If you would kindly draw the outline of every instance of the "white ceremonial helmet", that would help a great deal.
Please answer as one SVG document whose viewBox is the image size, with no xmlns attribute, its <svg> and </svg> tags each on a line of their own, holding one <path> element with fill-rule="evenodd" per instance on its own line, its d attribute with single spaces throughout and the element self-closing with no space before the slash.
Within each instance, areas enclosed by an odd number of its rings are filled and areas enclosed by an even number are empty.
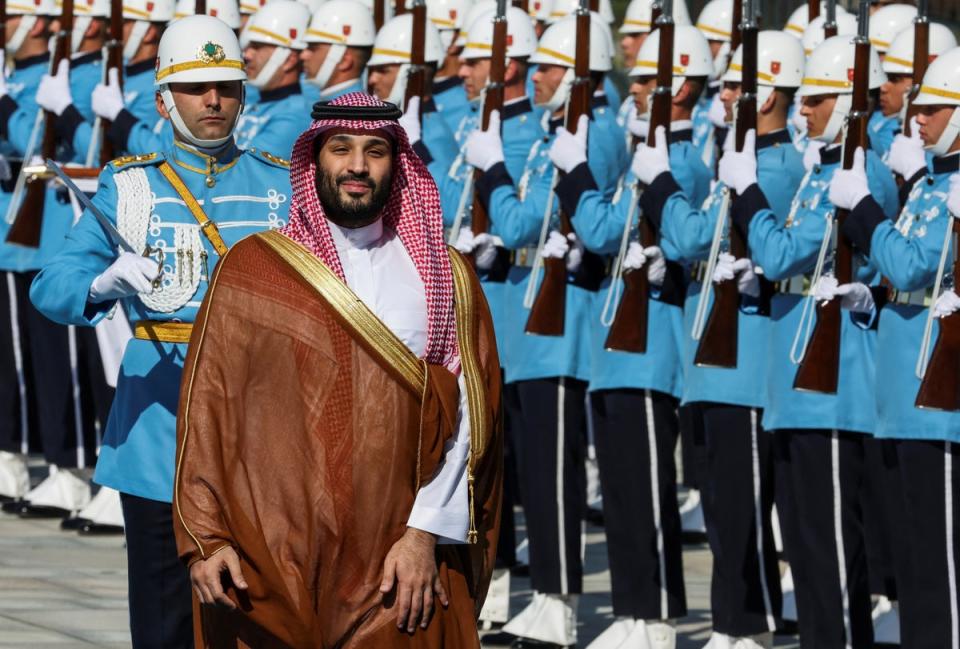
<svg viewBox="0 0 960 649">
<path fill-rule="evenodd" d="M 240 11 L 236 0 L 207 0 L 206 5 L 206 15 L 217 18 L 229 26 L 233 31 L 239 29 L 241 25 L 240 15 Z M 175 11 L 175 19 L 179 19 L 196 14 L 195 8 L 196 6 L 195 0 L 177 0 Z"/>
<path fill-rule="evenodd" d="M 552 24 L 567 16 L 574 14 L 580 5 L 579 0 L 553 0 L 546 22 Z M 599 15 L 606 25 L 612 25 L 615 20 L 611 0 L 599 0 Z"/>
<path fill-rule="evenodd" d="M 915 29 L 911 26 L 904 29 L 894 38 L 882 62 L 882 68 L 886 74 L 913 74 L 914 40 Z M 957 46 L 957 41 L 952 31 L 941 23 L 930 22 L 929 27 L 929 61 L 933 61 L 937 56 Z"/>
<path fill-rule="evenodd" d="M 459 47 L 464 47 L 466 44 L 466 31 L 476 21 L 479 16 L 496 10 L 497 4 L 496 0 L 479 0 L 471 5 L 464 18 L 463 27 L 459 32 L 456 38 L 455 44 Z M 531 21 L 533 19 L 531 13 Z"/>
<path fill-rule="evenodd" d="M 955 107 L 947 126 L 936 143 L 927 147 L 934 155 L 945 155 L 960 135 L 960 48 L 953 48 L 937 57 L 929 66 L 923 78 L 918 95 L 914 101 L 914 105 L 944 105 Z"/>
<path fill-rule="evenodd" d="M 344 55 L 347 47 L 373 47 L 376 33 L 372 13 L 363 3 L 356 0 L 330 0 L 324 4 L 322 9 L 314 13 L 303 40 L 307 43 L 327 43 L 331 45 L 322 64 L 315 75 L 307 80 L 312 84 L 320 88 L 324 88 Z"/>
<path fill-rule="evenodd" d="M 197 138 L 188 128 L 179 114 L 169 85 L 173 83 L 184 83 L 230 81 L 246 81 L 244 63 L 239 43 L 235 33 L 226 23 L 214 17 L 203 15 L 194 15 L 175 21 L 168 26 L 159 42 L 155 84 L 176 131 L 193 145 L 208 148 L 219 147 L 230 139 L 235 122 L 231 127 L 231 133 L 223 138 L 208 140 Z"/>
<path fill-rule="evenodd" d="M 406 91 L 407 80 L 411 66 L 413 18 L 412 13 L 405 13 L 386 22 L 376 36 L 371 57 L 367 64 L 368 68 L 382 65 L 399 64 L 400 68 L 396 80 L 386 101 L 402 106 Z M 425 63 L 438 64 L 445 56 L 439 33 L 430 21 L 427 21 L 424 54 Z"/>
<path fill-rule="evenodd" d="M 124 0 L 122 7 L 124 19 L 134 21 L 130 33 L 124 46 L 123 57 L 128 60 L 135 56 L 151 23 L 156 23 L 164 25 L 174 19 L 175 13 L 175 0 Z"/>
<path fill-rule="evenodd" d="M 757 108 L 762 107 L 776 88 L 796 89 L 802 84 L 805 56 L 799 39 L 784 31 L 772 30 L 759 31 L 757 38 Z M 722 78 L 723 82 L 742 83 L 742 67 L 743 45 L 735 51 L 728 68 Z"/>
<path fill-rule="evenodd" d="M 240 15 L 251 15 L 257 12 L 269 2 L 269 0 L 238 0 L 238 10 Z M 238 20 L 238 26 L 233 29 L 239 28 L 239 18 Z"/>
<path fill-rule="evenodd" d="M 549 23 L 549 22 L 554 0 L 529 0 L 528 10 L 532 18 L 537 22 Z"/>
<path fill-rule="evenodd" d="M 82 0 L 74 3 L 74 14 L 73 29 L 71 33 L 71 44 L 70 49 L 71 53 L 76 53 L 83 39 L 84 34 L 94 18 L 108 18 L 110 14 L 110 0 Z M 62 13 L 62 0 L 55 0 L 57 14 Z"/>
<path fill-rule="evenodd" d="M 507 6 L 507 41 L 506 54 L 508 58 L 523 58 L 530 57 L 536 49 L 538 42 L 530 16 L 519 7 Z M 459 57 L 463 59 L 481 59 L 490 58 L 492 54 L 493 38 L 493 21 L 496 15 L 496 9 L 480 16 L 469 26 L 465 48 Z"/>
<path fill-rule="evenodd" d="M 913 20 L 917 15 L 918 11 L 915 6 L 904 4 L 889 4 L 881 7 L 869 17 L 869 34 L 870 43 L 882 54 L 888 50 L 895 36 L 912 24 Z"/>
<path fill-rule="evenodd" d="M 806 28 L 803 35 L 802 41 L 805 53 L 808 55 L 826 39 L 824 30 L 825 16 L 821 15 L 809 24 Z M 858 24 L 857 17 L 851 14 L 841 14 L 838 12 L 836 16 L 837 32 L 837 36 L 855 36 L 858 32 Z"/>
<path fill-rule="evenodd" d="M 315 14 L 321 7 L 325 4 L 326 0 L 296 0 L 303 4 L 307 7 L 311 15 Z"/>
<path fill-rule="evenodd" d="M 814 139 L 829 143 L 834 141 L 842 128 L 844 121 L 851 109 L 855 59 L 855 45 L 849 36 L 839 35 L 826 40 L 815 48 L 807 58 L 802 83 L 797 94 L 801 97 L 829 94 L 839 94 L 834 110 L 823 133 Z M 881 67 L 879 57 L 875 48 L 870 47 L 869 86 L 871 90 L 879 88 L 887 79 Z"/>
<path fill-rule="evenodd" d="M 733 0 L 711 0 L 703 7 L 695 25 L 703 34 L 708 41 L 718 41 L 722 44 L 713 59 L 714 67 L 713 77 L 723 74 L 729 57 L 732 34 Z"/>
<path fill-rule="evenodd" d="M 552 96 L 542 107 L 552 112 L 558 110 L 567 101 L 575 76 L 576 26 L 577 20 L 576 16 L 568 16 L 549 26 L 542 35 L 535 51 L 529 59 L 531 63 L 555 65 L 568 68 L 560 84 Z M 608 37 L 609 29 L 606 23 L 596 13 L 591 13 L 589 68 L 591 72 L 607 72 L 611 70 L 613 57 L 612 48 Z"/>
<path fill-rule="evenodd" d="M 449 48 L 458 32 L 466 27 L 464 21 L 473 3 L 472 0 L 427 0 L 426 3 L 428 20 L 436 27 L 440 34 L 443 47 L 445 51 Z"/>
<path fill-rule="evenodd" d="M 656 27 L 651 24 L 652 8 L 653 0 L 631 0 L 626 9 L 624 20 L 618 31 L 622 34 L 648 33 Z M 673 19 L 675 25 L 690 25 L 691 21 L 685 0 L 675 0 L 673 4 Z"/>
<path fill-rule="evenodd" d="M 51 16 L 57 14 L 56 0 L 16 0 L 6 3 L 6 11 L 9 16 L 23 16 L 13 34 L 7 40 L 5 47 L 8 60 L 14 56 L 19 50 L 30 31 L 32 30 L 40 16 Z"/>
<path fill-rule="evenodd" d="M 274 50 L 255 78 L 249 80 L 254 87 L 264 88 L 269 82 L 294 50 L 303 50 L 306 46 L 304 38 L 311 19 L 309 9 L 303 4 L 294 0 L 273 0 L 250 17 L 241 34 L 240 41 L 242 48 L 253 42 L 276 46 Z"/>
<path fill-rule="evenodd" d="M 675 26 L 673 57 L 673 71 L 672 94 L 677 95 L 688 77 L 710 77 L 714 71 L 714 65 L 709 45 L 702 32 L 695 25 Z M 643 43 L 638 53 L 636 63 L 629 73 L 630 77 L 641 76 L 656 76 L 658 63 L 660 31 L 655 29 Z"/>
<path fill-rule="evenodd" d="M 809 6 L 805 3 L 796 8 L 791 14 L 783 29 L 799 38 L 802 38 L 809 23 Z M 820 6 L 819 16 L 825 16 L 826 12 L 826 1 L 821 1 Z M 837 4 L 835 8 L 837 16 L 848 13 L 843 7 Z"/>
</svg>

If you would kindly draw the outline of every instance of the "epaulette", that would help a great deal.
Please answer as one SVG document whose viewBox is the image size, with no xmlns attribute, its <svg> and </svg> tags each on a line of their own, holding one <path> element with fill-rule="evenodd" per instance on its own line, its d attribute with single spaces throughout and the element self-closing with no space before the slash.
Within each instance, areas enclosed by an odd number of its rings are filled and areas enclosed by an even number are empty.
<svg viewBox="0 0 960 649">
<path fill-rule="evenodd" d="M 258 150 L 255 148 L 251 148 L 246 150 L 256 158 L 262 161 L 265 161 L 275 166 L 286 169 L 289 169 L 290 165 L 290 161 L 274 155 L 266 151 Z"/>
<path fill-rule="evenodd" d="M 114 170 L 119 170 L 126 167 L 133 166 L 138 166 L 162 162 L 165 158 L 161 153 L 150 153 L 124 156 L 112 160 L 109 164 Z"/>
</svg>

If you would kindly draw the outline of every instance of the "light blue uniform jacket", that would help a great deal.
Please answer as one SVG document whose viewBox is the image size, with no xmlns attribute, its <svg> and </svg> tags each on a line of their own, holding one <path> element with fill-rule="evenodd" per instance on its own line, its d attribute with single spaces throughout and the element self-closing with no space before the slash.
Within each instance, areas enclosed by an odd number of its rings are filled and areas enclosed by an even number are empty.
<svg viewBox="0 0 960 649">
<path fill-rule="evenodd" d="M 199 225 L 157 166 L 166 158 L 216 226 L 228 246 L 255 232 L 284 225 L 289 206 L 290 192 L 288 169 L 265 156 L 234 148 L 223 163 L 180 146 L 146 160 L 111 163 L 102 173 L 94 203 L 115 223 L 118 215 L 118 186 L 121 182 L 131 206 L 120 219 L 119 228 L 137 249 L 145 243 L 164 252 L 163 287 L 151 295 L 122 299 L 120 303 L 132 325 L 139 321 L 193 322 L 218 258 L 211 244 L 199 231 Z M 128 345 L 123 356 L 116 394 L 103 439 L 94 480 L 124 493 L 170 503 L 174 473 L 175 425 L 180 378 L 188 345 L 133 339 Z M 40 271 L 31 288 L 31 300 L 43 314 L 59 323 L 92 326 L 111 313 L 117 302 L 88 303 L 88 293 L 93 280 L 114 261 L 118 253 L 93 215 L 85 212 L 67 239 L 66 246 Z M 208 175 L 216 181 L 212 188 L 205 183 Z"/>
<path fill-rule="evenodd" d="M 237 145 L 241 148 L 257 148 L 289 160 L 296 139 L 310 126 L 312 105 L 302 92 L 299 82 L 285 87 L 261 91 L 259 103 L 246 106 L 238 121 L 235 132 Z"/>
</svg>

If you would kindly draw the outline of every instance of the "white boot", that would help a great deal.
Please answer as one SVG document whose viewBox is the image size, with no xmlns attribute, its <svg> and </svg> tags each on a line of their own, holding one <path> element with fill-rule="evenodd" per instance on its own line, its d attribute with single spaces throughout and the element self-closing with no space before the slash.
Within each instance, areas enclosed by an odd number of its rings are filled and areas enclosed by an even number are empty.
<svg viewBox="0 0 960 649">
<path fill-rule="evenodd" d="M 676 629 L 674 620 L 646 620 L 646 630 L 650 649 L 676 649 Z"/>
<path fill-rule="evenodd" d="M 765 633 L 749 636 L 738 637 L 734 639 L 730 649 L 771 649 L 773 645 L 773 632 L 765 632 Z"/>
<path fill-rule="evenodd" d="M 613 623 L 609 626 L 595 639 L 588 645 L 586 649 L 620 649 L 625 641 L 629 636 L 636 623 L 634 618 L 625 616 L 621 617 L 617 617 Z"/>
<path fill-rule="evenodd" d="M 647 621 L 640 619 L 636 619 L 629 634 L 616 649 L 650 649 L 652 646 L 648 636 Z"/>
<path fill-rule="evenodd" d="M 50 507 L 64 510 L 72 513 L 77 512 L 87 505 L 91 499 L 91 489 L 88 481 L 76 475 L 77 471 L 69 469 L 59 469 L 54 465 L 50 465 L 50 475 L 26 495 L 25 499 L 29 505 L 37 507 Z"/>
<path fill-rule="evenodd" d="M 874 629 L 874 639 L 875 643 L 900 645 L 900 626 L 897 602 L 892 602 L 885 596 L 881 596 L 878 601 L 872 612 L 873 625 Z"/>
<path fill-rule="evenodd" d="M 108 487 L 101 487 L 96 496 L 79 512 L 78 517 L 99 525 L 108 525 L 118 527 L 124 527 L 124 522 L 119 492 Z"/>
<path fill-rule="evenodd" d="M 575 645 L 577 641 L 577 613 L 578 595 L 541 594 L 541 604 L 537 609 L 534 617 L 520 637 L 566 646 Z M 505 626 L 504 631 L 516 635 L 521 635 L 509 629 Z"/>
<path fill-rule="evenodd" d="M 495 623 L 503 624 L 509 620 L 510 586 L 510 572 L 508 568 L 495 569 L 489 586 L 484 604 L 479 616 L 479 621 L 491 625 Z"/>
<path fill-rule="evenodd" d="M 795 622 L 798 620 L 794 587 L 791 568 L 788 566 L 781 579 L 782 603 L 782 620 L 790 622 Z"/>
<path fill-rule="evenodd" d="M 530 602 L 522 611 L 507 622 L 504 626 L 502 630 L 506 633 L 520 637 L 526 637 L 526 632 L 536 617 L 540 608 L 543 604 L 544 599 L 544 595 L 535 591 L 533 597 Z"/>
<path fill-rule="evenodd" d="M 711 634 L 710 638 L 707 643 L 702 649 L 733 649 L 733 645 L 734 639 L 726 634 L 719 633 L 714 631 Z"/>
<path fill-rule="evenodd" d="M 684 503 L 680 506 L 679 511 L 681 518 L 682 531 L 688 533 L 695 533 L 706 534 L 700 491 L 695 489 L 690 489 Z"/>
<path fill-rule="evenodd" d="M 29 490 L 29 475 L 25 455 L 0 451 L 0 496 L 15 499 L 23 498 Z"/>
</svg>

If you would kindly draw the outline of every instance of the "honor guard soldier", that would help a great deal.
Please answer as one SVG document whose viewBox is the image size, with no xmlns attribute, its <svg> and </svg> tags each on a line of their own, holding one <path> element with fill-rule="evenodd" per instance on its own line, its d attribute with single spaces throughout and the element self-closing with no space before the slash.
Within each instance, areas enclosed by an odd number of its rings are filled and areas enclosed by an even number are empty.
<svg viewBox="0 0 960 649">
<path fill-rule="evenodd" d="M 241 30 L 247 24 L 242 7 L 238 5 L 237 0 L 206 0 L 206 15 L 218 18 L 227 25 L 239 36 Z M 177 0 L 175 11 L 175 19 L 196 15 L 196 0 Z M 255 8 L 248 14 L 255 13 L 262 6 L 266 4 L 266 0 L 257 4 L 256 0 L 252 3 Z"/>
<path fill-rule="evenodd" d="M 117 73 L 108 70 L 108 79 L 98 84 L 94 90 L 91 98 L 93 111 L 99 117 L 110 121 L 111 125 L 107 133 L 117 152 L 140 153 L 145 151 L 131 150 L 131 140 L 136 141 L 136 136 L 131 135 L 135 128 L 147 129 L 152 137 L 154 128 L 165 122 L 156 113 L 153 83 L 156 56 L 159 42 L 167 23 L 174 18 L 174 0 L 127 0 L 123 6 L 124 29 L 123 56 L 125 65 L 123 73 L 122 88 Z"/>
<path fill-rule="evenodd" d="M 371 55 L 376 33 L 372 12 L 363 4 L 355 0 L 328 0 L 313 14 L 304 39 L 306 46 L 300 53 L 307 82 L 318 89 L 320 100 L 329 101 L 348 93 L 364 91 L 362 78 Z"/>
<path fill-rule="evenodd" d="M 676 647 L 675 619 L 686 615 L 680 519 L 675 492 L 676 470 L 673 458 L 678 434 L 677 407 L 682 385 L 681 338 L 684 270 L 669 242 L 645 248 L 633 241 L 624 249 L 624 230 L 632 231 L 639 200 L 644 218 L 659 219 L 647 209 L 659 209 L 640 200 L 640 191 L 655 192 L 657 182 L 683 193 L 695 205 L 703 201 L 709 190 L 711 175 L 692 146 L 690 114 L 713 68 L 709 45 L 694 26 L 676 26 L 671 64 L 673 71 L 670 137 L 661 125 L 656 134 L 658 146 L 652 159 L 650 147 L 642 143 L 614 198 L 604 197 L 583 158 L 586 153 L 563 131 L 552 145 L 550 157 L 565 174 L 556 187 L 562 208 L 573 215 L 573 225 L 586 249 L 601 255 L 623 255 L 612 268 L 646 273 L 652 289 L 648 309 L 648 339 L 645 354 L 607 350 L 610 286 L 621 278 L 605 278 L 608 300 L 595 299 L 591 315 L 590 404 L 601 480 L 615 622 L 590 645 L 591 649 L 640 646 L 668 649 Z M 659 56 L 660 30 L 648 35 L 638 53 L 631 86 L 640 116 L 649 115 Z"/>
<path fill-rule="evenodd" d="M 237 124 L 235 135 L 237 145 L 243 148 L 256 148 L 289 156 L 296 139 L 309 124 L 309 115 L 312 104 L 302 93 L 300 79 L 302 66 L 300 55 L 307 45 L 303 39 L 310 21 L 310 13 L 306 6 L 294 0 L 273 0 L 251 17 L 244 29 L 241 39 L 249 84 L 259 91 L 257 103 L 246 107 Z"/>
<path fill-rule="evenodd" d="M 815 647 L 872 647 L 871 605 L 864 552 L 860 488 L 863 477 L 863 438 L 875 431 L 873 297 L 866 285 L 879 279 L 875 269 L 860 258 L 853 283 L 838 286 L 835 277 L 823 274 L 835 210 L 828 197 L 829 182 L 840 165 L 844 124 L 851 112 L 855 45 L 847 35 L 824 40 L 808 57 L 800 92 L 809 136 L 827 144 L 819 152 L 819 161 L 804 175 L 785 220 L 772 209 L 758 185 L 750 184 L 732 207 L 733 224 L 747 241 L 753 263 L 762 268 L 766 278 L 777 283 L 777 293 L 772 297 L 767 379 L 767 401 L 761 424 L 765 430 L 773 431 L 777 488 L 778 512 L 795 584 L 801 642 Z M 809 342 L 815 303 L 840 296 L 858 312 L 856 316 L 845 315 L 837 325 L 840 338 L 839 376 L 835 393 L 794 388 L 797 365 L 814 346 Z M 897 195 L 892 176 L 872 150 L 866 155 L 870 190 L 887 215 L 897 211 Z M 870 90 L 877 90 L 885 79 L 876 52 L 870 49 L 866 78 Z M 742 187 L 736 156 L 723 156 L 720 177 L 733 186 Z"/>
<path fill-rule="evenodd" d="M 923 383 L 949 381 L 950 376 L 936 374 L 935 355 L 930 355 L 931 338 L 946 335 L 951 322 L 944 318 L 957 310 L 955 287 L 945 292 L 931 308 L 942 274 L 952 272 L 955 223 L 960 209 L 960 48 L 941 53 L 927 70 L 913 105 L 920 108 L 914 125 L 933 159 L 928 167 L 922 155 L 914 156 L 901 194 L 908 198 L 896 221 L 889 220 L 871 193 L 860 156 L 852 169 L 835 174 L 829 196 L 836 205 L 852 210 L 843 230 L 895 289 L 879 315 L 876 363 L 877 438 L 891 442 L 900 502 L 889 504 L 902 517 L 895 522 L 900 544 L 894 557 L 900 608 L 900 643 L 905 647 L 946 647 L 958 637 L 956 550 L 953 531 L 956 527 L 956 476 L 960 420 L 960 404 L 923 403 Z"/>
<path fill-rule="evenodd" d="M 242 108 L 245 73 L 238 39 L 226 24 L 210 16 L 190 16 L 170 24 L 160 42 L 156 78 L 158 112 L 173 123 L 177 141 L 168 151 L 116 159 L 102 172 L 93 204 L 137 253 L 118 252 L 115 240 L 89 210 L 83 213 L 60 252 L 47 263 L 32 285 L 31 299 L 44 314 L 60 322 L 92 326 L 119 306 L 124 309 L 135 333 L 124 354 L 113 409 L 107 425 L 95 476 L 96 481 L 120 491 L 126 526 L 131 626 L 134 647 L 193 647 L 189 577 L 177 557 L 172 525 L 175 425 L 181 371 L 193 322 L 217 262 L 234 242 L 253 232 L 283 225 L 290 193 L 286 162 L 265 151 L 241 151 L 234 142 L 233 130 Z"/>
<path fill-rule="evenodd" d="M 733 2 L 738 0 L 712 0 L 703 7 L 697 19 L 696 26 L 702 33 L 710 45 L 714 63 L 714 72 L 699 101 L 693 115 L 693 144 L 701 154 L 701 160 L 711 169 L 715 167 L 717 149 L 722 145 L 725 136 L 723 112 L 723 104 L 719 97 L 720 79 L 726 71 L 731 52 Z"/>
<path fill-rule="evenodd" d="M 425 33 L 426 94 L 421 105 L 420 98 L 415 98 L 410 101 L 401 122 L 415 151 L 421 156 L 439 187 L 457 154 L 457 147 L 452 132 L 443 117 L 438 111 L 429 90 L 432 85 L 433 74 L 444 57 L 440 35 L 428 20 Z M 403 107 L 408 77 L 411 71 L 411 57 L 413 45 L 413 15 L 409 13 L 395 17 L 386 23 L 377 34 L 368 68 L 368 84 L 371 92 L 382 100 Z"/>
<path fill-rule="evenodd" d="M 765 293 L 750 258 L 735 259 L 729 248 L 711 260 L 727 235 L 731 191 L 741 196 L 750 184 L 757 183 L 772 211 L 783 221 L 805 171 L 786 127 L 788 113 L 803 76 L 804 54 L 800 40 L 783 31 L 764 31 L 757 33 L 756 108 L 756 131 L 748 134 L 743 150 L 723 153 L 731 158 L 721 164 L 734 171 L 717 183 L 699 210 L 678 196 L 665 206 L 661 225 L 664 238 L 674 243 L 682 259 L 697 260 L 685 307 L 683 402 L 696 404 L 703 420 L 707 468 L 701 484 L 708 540 L 714 557 L 711 590 L 713 633 L 707 649 L 770 647 L 780 613 L 779 567 L 770 521 L 774 491 L 772 446 L 761 424 L 767 384 L 767 349 L 755 342 L 768 340 L 770 324 L 769 292 Z M 733 369 L 697 364 L 699 346 L 714 342 L 700 336 L 709 299 L 703 284 L 735 280 L 738 294 L 736 356 Z M 734 53 L 720 92 L 729 125 L 733 129 L 734 109 L 743 91 L 743 46 Z M 705 275 L 712 268 L 712 280 Z"/>
<path fill-rule="evenodd" d="M 883 62 L 896 36 L 905 30 L 913 31 L 912 24 L 917 14 L 917 7 L 905 4 L 891 4 L 880 8 L 870 16 L 869 27 L 869 39 Z M 872 149 L 885 158 L 894 137 L 900 130 L 902 121 L 896 113 L 886 111 L 877 103 L 879 98 L 875 97 L 872 106 L 876 107 L 871 116 L 868 129 Z"/>
<path fill-rule="evenodd" d="M 240 25 L 238 29 L 242 29 L 246 24 L 252 15 L 257 12 L 261 8 L 267 4 L 268 0 L 239 0 L 238 6 L 240 21 Z"/>
<path fill-rule="evenodd" d="M 461 79 L 458 74 L 461 54 L 465 47 L 458 37 L 461 31 L 466 31 L 469 25 L 464 22 L 473 4 L 473 0 L 427 0 L 427 15 L 429 20 L 438 30 L 444 52 L 444 56 L 438 67 L 433 81 L 432 96 L 439 113 L 445 120 L 451 131 L 455 132 L 461 120 L 470 112 L 470 104 Z"/>
<path fill-rule="evenodd" d="M 506 248 L 514 250 L 514 267 L 510 270 L 505 291 L 504 320 L 512 329 L 503 332 L 507 383 L 514 384 L 519 406 L 511 425 L 517 434 L 518 464 L 527 525 L 533 601 L 504 627 L 504 631 L 519 637 L 517 647 L 530 640 L 562 646 L 576 643 L 576 601 L 582 589 L 581 530 L 585 504 L 586 394 L 590 349 L 587 326 L 600 277 L 594 265 L 582 264 L 583 250 L 577 239 L 552 232 L 542 254 L 566 264 L 564 331 L 562 336 L 526 334 L 521 330 L 531 311 L 523 307 L 525 293 L 537 290 L 537 283 L 529 287 L 532 267 L 539 252 L 535 246 L 542 228 L 554 228 L 557 204 L 553 191 L 554 171 L 547 152 L 562 122 L 574 78 L 574 48 L 577 18 L 570 16 L 547 28 L 529 62 L 538 66 L 534 75 L 535 105 L 548 111 L 548 131 L 529 152 L 517 184 L 506 167 L 503 145 L 493 128 L 467 140 L 467 162 L 483 171 L 476 190 L 491 219 L 491 227 Z M 595 112 L 589 124 L 588 148 L 590 169 L 607 196 L 613 195 L 620 172 L 626 165 L 622 137 L 611 112 Z M 611 50 L 602 33 L 607 27 L 595 16 L 590 22 L 589 64 L 592 93 L 612 67 Z"/>
</svg>

